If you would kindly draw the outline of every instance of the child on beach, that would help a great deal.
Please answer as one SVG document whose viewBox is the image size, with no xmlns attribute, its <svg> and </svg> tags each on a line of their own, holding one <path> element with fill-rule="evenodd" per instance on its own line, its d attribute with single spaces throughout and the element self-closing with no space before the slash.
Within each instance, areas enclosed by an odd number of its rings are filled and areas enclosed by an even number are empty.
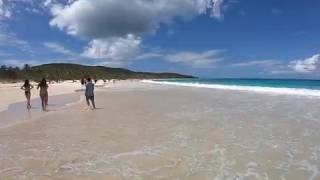
<svg viewBox="0 0 320 180">
<path fill-rule="evenodd" d="M 47 88 L 48 90 L 48 85 L 46 80 L 44 77 L 38 85 L 37 88 L 38 90 L 40 87 L 40 96 L 42 105 L 42 109 L 43 111 L 47 111 L 48 99 L 48 93 Z"/>
<path fill-rule="evenodd" d="M 90 104 L 89 99 L 91 102 L 94 110 L 96 107 L 95 108 L 94 93 L 94 84 L 92 82 L 91 78 L 88 78 L 87 80 L 85 92 L 86 100 L 88 106 L 90 106 Z"/>
<path fill-rule="evenodd" d="M 31 90 L 33 87 L 29 82 L 29 80 L 25 80 L 25 82 L 23 86 L 21 86 L 21 89 L 25 91 L 25 95 L 27 100 L 27 109 L 30 109 L 31 107 L 30 99 L 31 97 Z"/>
</svg>

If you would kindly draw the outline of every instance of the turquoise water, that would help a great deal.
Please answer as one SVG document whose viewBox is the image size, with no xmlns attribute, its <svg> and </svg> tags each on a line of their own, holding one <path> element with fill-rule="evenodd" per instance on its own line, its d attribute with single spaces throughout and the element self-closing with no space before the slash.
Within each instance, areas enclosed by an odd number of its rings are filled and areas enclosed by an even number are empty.
<svg viewBox="0 0 320 180">
<path fill-rule="evenodd" d="M 262 87 L 283 88 L 288 88 L 301 89 L 320 90 L 320 80 L 296 80 L 288 79 L 290 80 L 282 79 L 173 79 L 169 80 L 157 80 L 160 81 L 179 83 L 191 83 L 202 84 L 206 84 L 213 85 L 211 84 L 224 85 L 242 86 L 255 87 Z"/>
</svg>

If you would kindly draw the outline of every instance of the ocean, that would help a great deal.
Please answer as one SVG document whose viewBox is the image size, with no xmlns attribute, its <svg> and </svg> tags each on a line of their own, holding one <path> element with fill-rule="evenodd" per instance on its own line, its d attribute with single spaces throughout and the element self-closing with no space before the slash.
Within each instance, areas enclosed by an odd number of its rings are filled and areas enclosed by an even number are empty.
<svg viewBox="0 0 320 180">
<path fill-rule="evenodd" d="M 202 88 L 223 89 L 228 90 L 249 91 L 259 93 L 275 94 L 291 95 L 304 96 L 315 97 L 320 98 L 320 80 L 310 80 L 288 79 L 168 79 L 164 80 L 154 80 L 150 81 L 146 80 L 145 82 L 160 84 L 174 85 L 183 86 L 189 86 Z"/>
</svg>

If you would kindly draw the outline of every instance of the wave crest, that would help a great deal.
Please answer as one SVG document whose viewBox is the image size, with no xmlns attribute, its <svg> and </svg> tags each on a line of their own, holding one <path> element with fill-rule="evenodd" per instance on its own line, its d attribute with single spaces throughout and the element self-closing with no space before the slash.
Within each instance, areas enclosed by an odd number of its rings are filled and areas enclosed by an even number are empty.
<svg viewBox="0 0 320 180">
<path fill-rule="evenodd" d="M 187 83 L 162 81 L 144 80 L 141 82 L 148 83 L 158 84 L 167 85 L 172 85 L 189 87 L 206 88 L 217 89 L 224 90 L 245 91 L 267 94 L 276 95 L 287 95 L 304 96 L 316 98 L 320 98 L 320 90 L 316 90 L 297 88 L 277 88 L 271 87 L 251 86 L 231 85 L 210 84 L 194 83 Z"/>
</svg>

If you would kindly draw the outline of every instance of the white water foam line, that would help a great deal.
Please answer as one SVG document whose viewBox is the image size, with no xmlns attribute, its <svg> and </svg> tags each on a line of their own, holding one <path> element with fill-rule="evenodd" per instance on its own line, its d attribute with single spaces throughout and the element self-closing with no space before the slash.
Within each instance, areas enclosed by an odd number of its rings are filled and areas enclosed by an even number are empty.
<svg viewBox="0 0 320 180">
<path fill-rule="evenodd" d="M 268 94 L 275 95 L 289 95 L 302 96 L 316 98 L 320 98 L 320 90 L 303 89 L 293 88 L 278 88 L 268 87 L 248 86 L 228 85 L 210 84 L 190 83 L 171 82 L 165 81 L 141 80 L 143 81 L 141 82 L 148 83 L 167 85 L 171 85 L 189 87 L 206 88 L 224 90 L 225 90 L 246 91 L 258 93 Z"/>
</svg>

